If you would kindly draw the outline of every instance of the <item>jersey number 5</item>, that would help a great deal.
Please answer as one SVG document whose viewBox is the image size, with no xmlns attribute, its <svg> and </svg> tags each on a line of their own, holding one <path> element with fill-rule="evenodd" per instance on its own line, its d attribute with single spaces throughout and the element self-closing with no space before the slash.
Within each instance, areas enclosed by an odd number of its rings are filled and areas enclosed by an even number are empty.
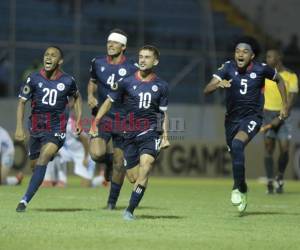
<svg viewBox="0 0 300 250">
<path fill-rule="evenodd" d="M 47 105 L 54 106 L 56 104 L 57 96 L 57 90 L 55 89 L 44 88 L 43 91 L 44 93 L 45 91 L 45 93 L 42 99 L 42 103 Z"/>
<path fill-rule="evenodd" d="M 243 95 L 245 95 L 247 92 L 247 79 L 241 79 L 241 83 L 242 89 L 240 89 L 240 93 Z"/>
</svg>

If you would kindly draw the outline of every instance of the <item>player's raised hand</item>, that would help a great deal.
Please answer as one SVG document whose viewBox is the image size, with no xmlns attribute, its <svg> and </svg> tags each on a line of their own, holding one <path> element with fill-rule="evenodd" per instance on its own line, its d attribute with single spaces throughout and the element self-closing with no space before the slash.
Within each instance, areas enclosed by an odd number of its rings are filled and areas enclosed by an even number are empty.
<svg viewBox="0 0 300 250">
<path fill-rule="evenodd" d="M 223 80 L 218 83 L 218 87 L 223 88 L 227 88 L 231 87 L 231 85 L 232 79 L 228 80 Z"/>
<path fill-rule="evenodd" d="M 21 129 L 16 129 L 14 137 L 16 141 L 24 142 L 23 141 L 25 140 L 26 136 L 26 135 L 23 128 L 19 128 Z"/>
<path fill-rule="evenodd" d="M 95 107 L 96 105 L 97 107 L 98 102 L 96 98 L 92 95 L 88 95 L 88 105 L 90 109 L 91 107 L 91 109 Z"/>
</svg>

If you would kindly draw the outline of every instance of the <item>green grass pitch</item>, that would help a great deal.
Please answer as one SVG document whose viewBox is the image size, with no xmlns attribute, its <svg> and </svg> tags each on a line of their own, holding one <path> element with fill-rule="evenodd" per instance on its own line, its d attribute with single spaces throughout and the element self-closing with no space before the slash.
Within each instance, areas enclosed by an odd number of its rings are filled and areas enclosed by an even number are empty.
<svg viewBox="0 0 300 250">
<path fill-rule="evenodd" d="M 102 188 L 79 188 L 79 178 L 72 177 L 68 187 L 64 189 L 54 188 L 46 188 L 40 189 L 28 207 L 26 213 L 16 213 L 15 208 L 27 185 L 27 181 L 19 187 L 0 187 L 0 250 L 7 250 L 14 249 L 18 250 L 97 249 L 114 249 L 118 250 L 125 249 L 150 250 L 169 249 L 265 249 L 300 249 L 300 183 L 289 180 L 286 184 L 286 193 L 282 195 L 265 195 L 265 186 L 255 181 L 250 181 L 249 204 L 246 213 L 243 217 L 239 217 L 235 207 L 231 206 L 230 199 L 231 180 L 217 179 L 156 178 L 151 176 L 148 189 L 140 206 L 136 211 L 137 220 L 132 222 L 123 221 L 122 213 L 128 202 L 131 190 L 130 185 L 126 183 L 122 191 L 116 211 L 107 211 L 102 209 L 106 202 L 108 189 Z"/>
</svg>

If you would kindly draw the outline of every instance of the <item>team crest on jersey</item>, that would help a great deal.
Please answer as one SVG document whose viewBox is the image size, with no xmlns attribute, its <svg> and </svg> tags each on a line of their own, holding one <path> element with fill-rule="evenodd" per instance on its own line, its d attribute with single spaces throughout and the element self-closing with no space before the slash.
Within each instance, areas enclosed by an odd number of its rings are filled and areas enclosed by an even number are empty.
<svg viewBox="0 0 300 250">
<path fill-rule="evenodd" d="M 100 69 L 101 71 L 102 73 L 105 69 L 104 65 L 103 67 L 102 65 Z"/>
<path fill-rule="evenodd" d="M 157 85 L 153 85 L 152 87 L 152 91 L 155 92 L 159 91 L 158 90 L 158 86 Z"/>
<path fill-rule="evenodd" d="M 134 91 L 137 87 L 135 84 L 133 87 Z"/>
<path fill-rule="evenodd" d="M 57 88 L 59 91 L 63 91 L 65 89 L 65 85 L 63 83 L 59 83 L 57 84 Z"/>
<path fill-rule="evenodd" d="M 118 72 L 118 73 L 120 76 L 124 76 L 128 73 L 127 72 L 125 68 L 120 68 Z"/>
<path fill-rule="evenodd" d="M 41 82 L 38 83 L 39 88 L 41 88 L 43 85 L 43 83 Z"/>
<path fill-rule="evenodd" d="M 23 92 L 25 95 L 30 93 L 30 87 L 27 85 L 25 85 L 23 89 Z"/>
<path fill-rule="evenodd" d="M 252 72 L 250 75 L 251 80 L 252 79 L 255 79 L 257 76 L 255 72 Z"/>
</svg>

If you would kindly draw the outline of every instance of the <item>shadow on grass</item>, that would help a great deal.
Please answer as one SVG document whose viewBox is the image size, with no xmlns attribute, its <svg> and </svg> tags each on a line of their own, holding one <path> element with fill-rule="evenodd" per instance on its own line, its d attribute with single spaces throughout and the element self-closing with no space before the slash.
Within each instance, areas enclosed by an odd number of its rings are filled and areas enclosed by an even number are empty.
<svg viewBox="0 0 300 250">
<path fill-rule="evenodd" d="M 257 216 L 274 215 L 288 215 L 299 216 L 300 214 L 300 213 L 295 213 L 277 212 L 273 211 L 275 212 L 269 211 L 257 211 L 253 212 L 246 212 L 242 215 L 239 217 L 253 216 Z"/>
<path fill-rule="evenodd" d="M 152 219 L 150 220 L 157 219 L 181 219 L 185 218 L 184 216 L 180 216 L 164 215 L 141 215 L 137 216 L 137 218 L 146 219 Z"/>
<path fill-rule="evenodd" d="M 139 210 L 166 210 L 165 208 L 159 207 L 146 206 L 142 206 L 137 208 Z M 113 210 L 118 211 L 122 211 L 126 209 L 128 207 L 124 206 L 118 206 Z M 104 210 L 108 208 L 104 207 L 103 207 Z"/>
<path fill-rule="evenodd" d="M 34 208 L 30 209 L 33 210 L 41 212 L 75 212 L 88 211 L 92 211 L 95 209 L 79 208 Z"/>
</svg>

